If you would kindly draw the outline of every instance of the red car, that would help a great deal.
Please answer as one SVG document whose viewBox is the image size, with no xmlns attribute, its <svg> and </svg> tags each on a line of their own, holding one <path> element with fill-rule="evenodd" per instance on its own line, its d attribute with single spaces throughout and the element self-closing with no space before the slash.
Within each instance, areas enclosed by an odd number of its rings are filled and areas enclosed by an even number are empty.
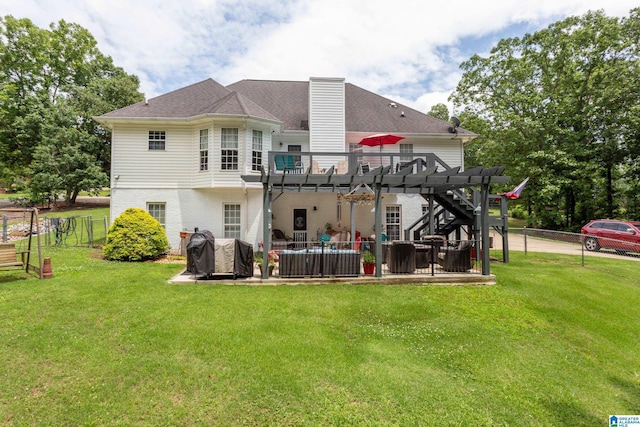
<svg viewBox="0 0 640 427">
<path fill-rule="evenodd" d="M 581 231 L 583 235 L 582 240 L 586 249 L 590 251 L 597 251 L 603 248 L 613 249 L 617 252 L 640 252 L 640 222 L 633 221 L 605 220 L 593 220 L 582 227 Z"/>
</svg>

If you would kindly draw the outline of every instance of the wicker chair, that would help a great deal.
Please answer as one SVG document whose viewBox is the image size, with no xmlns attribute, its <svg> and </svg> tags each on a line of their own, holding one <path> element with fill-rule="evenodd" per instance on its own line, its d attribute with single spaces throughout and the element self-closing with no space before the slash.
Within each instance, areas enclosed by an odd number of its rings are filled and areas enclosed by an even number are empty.
<svg viewBox="0 0 640 427">
<path fill-rule="evenodd" d="M 291 238 L 287 238 L 285 234 L 281 230 L 277 229 L 272 229 L 272 248 L 278 250 L 287 249 L 291 249 L 295 248 L 295 244 Z"/>
<path fill-rule="evenodd" d="M 415 272 L 416 266 L 416 261 L 415 257 L 416 251 L 415 246 L 412 242 L 398 241 L 394 241 L 391 245 L 388 256 L 387 265 L 391 273 L 411 274 Z"/>
<path fill-rule="evenodd" d="M 463 241 L 456 247 L 451 246 L 444 249 L 438 255 L 438 262 L 441 267 L 442 265 L 443 270 L 449 272 L 466 272 L 472 268 L 471 254 L 472 246 L 472 242 L 467 240 Z"/>
</svg>

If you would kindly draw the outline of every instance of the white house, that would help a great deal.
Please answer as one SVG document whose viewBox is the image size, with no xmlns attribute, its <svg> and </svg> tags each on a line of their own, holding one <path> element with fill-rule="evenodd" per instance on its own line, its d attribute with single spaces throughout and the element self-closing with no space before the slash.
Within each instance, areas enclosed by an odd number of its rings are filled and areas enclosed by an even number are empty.
<svg viewBox="0 0 640 427">
<path fill-rule="evenodd" d="M 95 118 L 112 132 L 111 220 L 130 207 L 144 207 L 165 226 L 172 250 L 179 250 L 181 231 L 209 230 L 217 237 L 236 238 L 258 245 L 263 235 L 263 184 L 245 181 L 241 176 L 258 175 L 274 166 L 267 164 L 268 152 L 286 152 L 300 165 L 296 172 L 320 174 L 333 167 L 336 173 L 345 173 L 345 153 L 356 152 L 367 166 L 373 168 L 380 163 L 392 166 L 421 156 L 416 153 L 432 153 L 447 166 L 463 168 L 463 144 L 476 136 L 472 133 L 346 82 L 341 78 L 311 78 L 306 81 L 243 80 L 225 87 L 209 79 Z M 272 207 L 272 227 L 300 240 L 314 240 L 323 232 L 328 222 L 334 230 L 349 230 L 353 222 L 364 237 L 373 233 L 374 220 L 370 205 L 358 205 L 351 211 L 338 192 L 273 194 Z M 428 201 L 418 193 L 388 193 L 382 200 L 382 218 L 385 231 L 390 239 L 401 239 L 405 228 L 421 217 L 429 208 Z M 379 147 L 366 147 L 358 144 L 364 137 L 378 133 L 394 134 L 405 138 L 396 144 Z M 324 153 L 311 162 L 309 153 Z M 295 222 L 294 212 L 305 220 Z"/>
</svg>

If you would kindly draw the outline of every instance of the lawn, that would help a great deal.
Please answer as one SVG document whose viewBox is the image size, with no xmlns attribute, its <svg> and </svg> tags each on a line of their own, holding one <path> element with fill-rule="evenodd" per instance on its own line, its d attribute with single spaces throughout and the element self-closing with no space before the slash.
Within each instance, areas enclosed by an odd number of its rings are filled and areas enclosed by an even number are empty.
<svg viewBox="0 0 640 427">
<path fill-rule="evenodd" d="M 572 256 L 511 253 L 511 263 L 491 265 L 498 282 L 496 286 L 395 286 L 359 285 L 282 286 L 170 285 L 165 282 L 183 266 L 159 263 L 128 264 L 102 261 L 93 250 L 82 248 L 46 248 L 54 269 L 54 279 L 38 281 L 19 273 L 0 273 L 0 423 L 8 425 L 559 425 L 583 426 L 606 425 L 609 414 L 640 414 L 640 283 L 635 262 L 595 258 L 584 268 Z"/>
<path fill-rule="evenodd" d="M 5 199 L 10 200 L 8 199 L 22 198 L 27 197 L 28 194 L 23 192 L 15 193 L 0 193 L 0 200 Z M 98 195 L 99 196 L 105 197 L 110 195 L 110 188 L 105 188 L 99 192 Z M 94 195 L 84 191 L 79 193 L 79 196 L 88 197 L 93 197 Z"/>
</svg>

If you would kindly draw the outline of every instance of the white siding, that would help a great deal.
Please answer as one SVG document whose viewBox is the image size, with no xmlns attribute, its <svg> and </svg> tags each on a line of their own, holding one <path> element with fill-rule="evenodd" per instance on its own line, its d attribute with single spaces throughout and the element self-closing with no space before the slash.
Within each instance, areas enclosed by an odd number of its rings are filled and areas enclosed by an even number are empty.
<svg viewBox="0 0 640 427">
<path fill-rule="evenodd" d="M 338 78 L 311 78 L 309 86 L 309 117 L 310 139 L 310 151 L 345 152 L 345 88 L 344 79 Z M 336 163 L 339 159 L 321 159 L 319 167 L 328 167 Z"/>
<path fill-rule="evenodd" d="M 245 191 L 232 190 L 193 190 L 159 189 L 142 190 L 136 189 L 116 189 L 112 192 L 111 215 L 111 222 L 126 209 L 131 207 L 146 208 L 148 202 L 166 203 L 166 231 L 170 244 L 172 252 L 178 252 L 180 243 L 180 231 L 184 230 L 193 231 L 196 227 L 200 230 L 209 230 L 217 237 L 222 237 L 224 233 L 224 203 L 231 203 L 240 204 L 242 219 L 241 230 L 242 240 L 255 245 L 262 239 L 262 189 Z"/>
<path fill-rule="evenodd" d="M 463 166 L 463 150 L 462 143 L 458 140 L 453 141 L 446 141 L 436 142 L 430 141 L 428 145 L 422 146 L 414 146 L 414 152 L 423 152 L 434 153 L 444 161 L 448 166 L 452 167 Z"/>
<path fill-rule="evenodd" d="M 158 123 L 151 125 L 117 125 L 113 131 L 112 150 L 112 176 L 119 176 L 116 185 L 120 188 L 183 188 L 192 186 L 191 180 L 194 154 L 193 133 L 191 126 L 177 126 Z M 165 150 L 148 150 L 148 134 L 149 130 L 166 131 L 166 143 Z"/>
</svg>

